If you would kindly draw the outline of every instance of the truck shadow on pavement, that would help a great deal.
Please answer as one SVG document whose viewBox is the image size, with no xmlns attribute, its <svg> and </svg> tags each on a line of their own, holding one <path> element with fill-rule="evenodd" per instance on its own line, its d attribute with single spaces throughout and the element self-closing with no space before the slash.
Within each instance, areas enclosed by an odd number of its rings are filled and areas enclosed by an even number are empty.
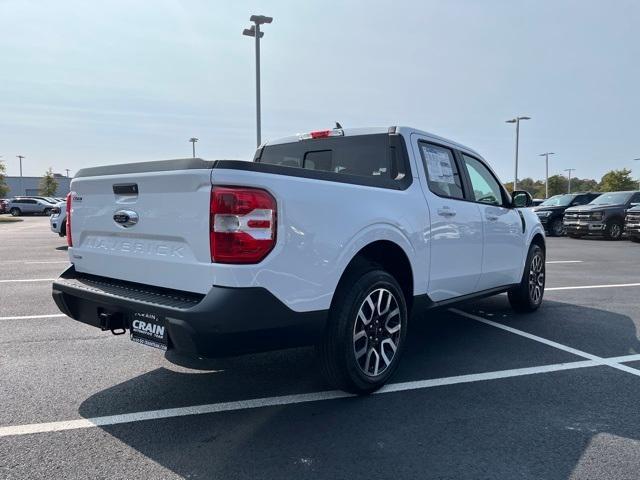
<svg viewBox="0 0 640 480">
<path fill-rule="evenodd" d="M 388 394 L 166 419 L 97 427 L 176 474 L 188 478 L 566 478 L 605 460 L 598 457 L 604 446 L 619 443 L 618 451 L 637 451 L 640 434 L 637 399 L 640 395 L 640 378 L 608 367 L 592 367 L 580 369 L 453 385 Z M 197 372 L 167 365 L 100 392 L 85 400 L 78 411 L 85 418 L 125 413 L 328 390 L 318 373 L 313 348 L 303 348 L 220 360 L 216 372 Z M 584 359 L 445 310 L 429 312 L 425 320 L 412 320 L 406 354 L 392 383 L 576 361 Z M 640 352 L 636 323 L 629 317 L 606 311 L 546 300 L 540 311 L 531 315 L 513 315 L 503 295 L 461 307 L 461 309 L 599 356 L 619 356 Z M 639 471 L 640 457 L 635 454 L 609 468 L 592 472 L 591 478 L 611 478 Z M 114 450 L 103 455 L 118 455 L 119 443 L 108 443 Z"/>
</svg>

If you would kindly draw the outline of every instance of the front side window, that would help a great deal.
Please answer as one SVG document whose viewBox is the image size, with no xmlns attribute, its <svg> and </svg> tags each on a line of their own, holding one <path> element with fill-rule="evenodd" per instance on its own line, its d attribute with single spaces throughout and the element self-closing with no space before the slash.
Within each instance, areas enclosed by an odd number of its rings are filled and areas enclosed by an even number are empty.
<svg viewBox="0 0 640 480">
<path fill-rule="evenodd" d="M 498 182 L 488 168 L 480 161 L 472 157 L 463 154 L 464 161 L 470 180 L 475 202 L 501 206 L 503 205 L 502 195 L 502 191 Z"/>
<path fill-rule="evenodd" d="M 424 142 L 420 142 L 419 144 L 425 170 L 427 174 L 427 182 L 430 190 L 435 194 L 439 196 L 460 199 L 464 198 L 461 179 L 459 173 L 452 150 L 445 147 Z"/>
</svg>

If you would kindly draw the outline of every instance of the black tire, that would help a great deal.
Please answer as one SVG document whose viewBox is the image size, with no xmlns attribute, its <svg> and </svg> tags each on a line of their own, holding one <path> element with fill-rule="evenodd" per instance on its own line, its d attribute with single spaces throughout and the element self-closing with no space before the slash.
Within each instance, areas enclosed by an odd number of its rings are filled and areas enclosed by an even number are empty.
<svg viewBox="0 0 640 480">
<path fill-rule="evenodd" d="M 347 277 L 342 281 L 333 301 L 324 335 L 317 348 L 321 370 L 325 378 L 332 387 L 352 393 L 363 394 L 371 393 L 384 385 L 394 373 L 397 368 L 404 347 L 407 328 L 407 308 L 404 293 L 395 278 L 375 264 L 365 263 L 347 272 Z M 386 304 L 380 316 L 380 307 L 369 308 L 368 300 L 376 299 L 376 295 L 382 295 L 382 303 Z M 377 363 L 370 365 L 373 358 L 371 350 L 375 350 Z M 388 296 L 383 292 L 388 292 L 393 298 L 387 303 Z M 364 323 L 369 312 L 369 323 Z M 393 333 L 388 330 L 395 330 L 399 325 L 399 330 Z M 380 371 L 379 364 L 386 363 Z M 397 307 L 398 313 L 392 316 Z M 364 350 L 361 356 L 356 355 Z M 395 352 L 391 345 L 395 345 Z"/>
<path fill-rule="evenodd" d="M 631 236 L 630 239 L 632 242 L 636 243 L 640 243 L 640 236 Z"/>
<path fill-rule="evenodd" d="M 52 209 L 50 208 L 45 208 L 43 212 L 43 215 L 46 216 L 50 216 L 51 214 Z"/>
<path fill-rule="evenodd" d="M 572 234 L 568 234 L 568 237 L 575 239 L 581 239 L 583 236 L 584 235 Z"/>
<path fill-rule="evenodd" d="M 10 214 L 15 217 L 17 217 L 21 215 L 21 213 L 22 213 L 20 209 L 16 207 L 14 207 L 10 209 Z"/>
<path fill-rule="evenodd" d="M 562 236 L 564 233 L 564 227 L 563 222 L 561 218 L 556 218 L 551 224 L 549 228 L 549 236 L 553 236 L 555 237 Z"/>
<path fill-rule="evenodd" d="M 541 247 L 536 244 L 532 244 L 529 250 L 522 278 L 520 284 L 508 292 L 508 298 L 511 306 L 515 311 L 523 313 L 533 312 L 539 308 L 542 302 L 546 278 L 545 259 L 545 254 Z"/>
<path fill-rule="evenodd" d="M 622 236 L 623 227 L 622 223 L 618 220 L 610 220 L 607 224 L 605 231 L 605 237 L 609 240 L 614 240 L 612 241 L 620 240 Z"/>
<path fill-rule="evenodd" d="M 66 235 L 66 222 L 63 222 L 63 223 L 60 230 L 59 235 L 61 237 L 65 237 Z"/>
</svg>

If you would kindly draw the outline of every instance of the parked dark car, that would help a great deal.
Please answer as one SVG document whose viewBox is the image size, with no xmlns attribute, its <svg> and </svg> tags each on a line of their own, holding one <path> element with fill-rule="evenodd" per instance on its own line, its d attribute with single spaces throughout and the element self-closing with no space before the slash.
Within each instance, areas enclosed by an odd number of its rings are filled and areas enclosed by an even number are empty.
<svg viewBox="0 0 640 480">
<path fill-rule="evenodd" d="M 3 214 L 8 212 L 7 208 L 8 202 L 6 199 L 0 199 L 0 214 Z"/>
<path fill-rule="evenodd" d="M 627 211 L 625 222 L 625 231 L 627 235 L 631 241 L 640 243 L 640 206 L 635 206 Z"/>
<path fill-rule="evenodd" d="M 547 233 L 550 236 L 561 236 L 564 232 L 563 217 L 567 208 L 575 206 L 586 205 L 600 195 L 600 193 L 586 192 L 584 193 L 576 193 L 556 195 L 549 198 L 534 209 Z"/>
<path fill-rule="evenodd" d="M 588 235 L 599 235 L 611 240 L 619 240 L 622 236 L 627 209 L 640 204 L 640 191 L 622 191 L 620 192 L 610 192 L 602 194 L 587 205 L 568 208 L 565 213 L 563 222 L 567 233 L 570 237 L 577 238 Z"/>
</svg>

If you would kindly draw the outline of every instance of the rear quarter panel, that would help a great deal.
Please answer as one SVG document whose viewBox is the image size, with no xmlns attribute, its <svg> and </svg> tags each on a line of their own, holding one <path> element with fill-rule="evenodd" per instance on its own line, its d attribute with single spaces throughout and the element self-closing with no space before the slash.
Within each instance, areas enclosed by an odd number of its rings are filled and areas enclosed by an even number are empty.
<svg viewBox="0 0 640 480">
<path fill-rule="evenodd" d="M 216 185 L 241 185 L 266 189 L 277 199 L 278 209 L 277 244 L 267 258 L 257 265 L 215 265 L 213 284 L 222 286 L 237 287 L 260 286 L 265 288 L 295 311 L 325 310 L 329 307 L 338 282 L 347 265 L 360 249 L 377 240 L 389 240 L 401 246 L 412 265 L 415 295 L 426 291 L 428 266 L 428 211 L 418 182 L 414 180 L 407 190 L 396 190 L 289 176 L 236 170 L 213 169 L 211 182 Z"/>
</svg>

